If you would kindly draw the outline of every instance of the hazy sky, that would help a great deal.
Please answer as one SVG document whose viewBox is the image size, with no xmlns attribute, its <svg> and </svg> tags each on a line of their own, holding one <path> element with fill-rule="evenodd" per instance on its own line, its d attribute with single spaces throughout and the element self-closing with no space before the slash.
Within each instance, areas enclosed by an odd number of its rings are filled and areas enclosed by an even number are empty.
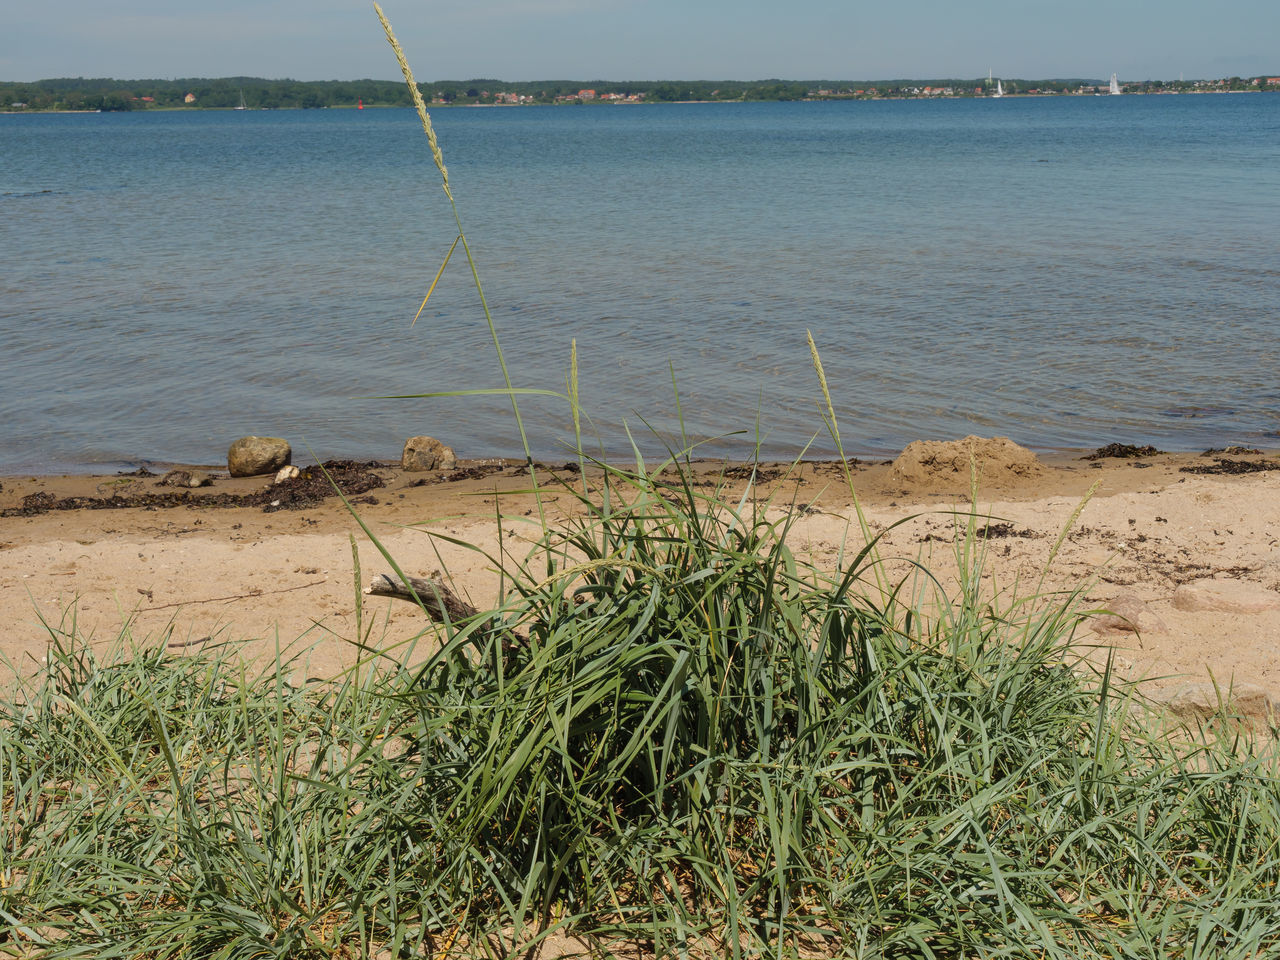
<svg viewBox="0 0 1280 960">
<path fill-rule="evenodd" d="M 509 79 L 872 79 L 1000 76 L 1013 78 L 1106 77 L 1115 71 L 1125 80 L 1193 78 L 1280 73 L 1280 0 L 1236 0 L 1224 5 L 1194 0 L 814 0 L 386 0 L 383 4 L 420 80 L 487 78 Z M 7 6 L 0 18 L 0 81 L 75 76 L 130 79 L 243 76 L 301 79 L 398 79 L 398 71 L 369 2 L 346 0 L 44 0 Z"/>
</svg>

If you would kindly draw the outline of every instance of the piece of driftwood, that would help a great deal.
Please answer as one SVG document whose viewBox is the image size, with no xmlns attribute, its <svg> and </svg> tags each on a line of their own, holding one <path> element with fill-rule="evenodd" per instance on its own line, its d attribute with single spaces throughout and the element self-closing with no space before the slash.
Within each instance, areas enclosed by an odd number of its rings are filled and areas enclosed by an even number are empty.
<svg viewBox="0 0 1280 960">
<path fill-rule="evenodd" d="M 409 577 L 404 580 L 390 574 L 381 574 L 372 578 L 363 591 L 365 595 L 386 597 L 408 601 L 422 607 L 433 621 L 441 623 L 449 622 L 456 623 L 479 615 L 480 611 L 456 595 L 443 583 L 436 579 Z M 527 638 L 513 631 L 504 631 L 502 643 L 504 658 L 509 660 L 514 648 L 527 645 Z"/>
<path fill-rule="evenodd" d="M 363 591 L 365 595 L 388 597 L 422 605 L 431 619 L 437 622 L 456 622 L 476 616 L 479 612 L 476 608 L 461 599 L 439 580 L 414 577 L 408 577 L 403 582 L 399 577 L 388 574 L 381 574 L 372 578 Z"/>
</svg>

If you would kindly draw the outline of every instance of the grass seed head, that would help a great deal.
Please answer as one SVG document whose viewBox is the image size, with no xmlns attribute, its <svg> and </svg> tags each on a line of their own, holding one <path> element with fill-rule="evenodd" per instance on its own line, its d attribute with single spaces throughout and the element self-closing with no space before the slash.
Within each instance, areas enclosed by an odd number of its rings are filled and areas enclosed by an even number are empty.
<svg viewBox="0 0 1280 960">
<path fill-rule="evenodd" d="M 405 79 L 428 141 L 434 161 L 441 174 L 445 191 L 449 193 L 449 181 L 447 168 L 423 98 L 414 77 L 410 66 L 390 24 L 379 5 L 375 1 L 374 8 L 382 25 L 388 41 L 392 47 Z"/>
</svg>

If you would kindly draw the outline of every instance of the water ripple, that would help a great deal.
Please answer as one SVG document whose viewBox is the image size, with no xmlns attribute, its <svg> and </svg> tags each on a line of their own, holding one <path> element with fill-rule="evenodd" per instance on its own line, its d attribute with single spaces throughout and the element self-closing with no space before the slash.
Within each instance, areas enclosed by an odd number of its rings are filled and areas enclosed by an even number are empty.
<svg viewBox="0 0 1280 960">
<path fill-rule="evenodd" d="M 1077 99 L 1017 102 L 999 113 L 962 101 L 924 112 L 912 104 L 715 105 L 636 110 L 440 111 L 437 123 L 509 362 L 520 385 L 562 387 L 571 340 L 578 341 L 584 398 L 608 449 L 625 453 L 623 423 L 675 436 L 673 375 L 692 433 L 710 437 L 762 423 L 767 453 L 791 456 L 822 428 L 805 333 L 816 336 L 850 450 L 886 454 L 915 438 L 1002 432 L 1035 447 L 1087 446 L 1114 439 L 1185 449 L 1264 440 L 1280 427 L 1276 291 L 1280 190 L 1266 152 L 1280 131 L 1265 98 L 1134 98 L 1124 119 Z M 409 110 L 232 115 L 196 114 L 28 118 L 0 129 L 6 166 L 0 241 L 11 254 L 0 282 L 0 469 L 83 469 L 133 459 L 215 461 L 239 433 L 279 433 L 326 455 L 395 457 L 405 435 L 436 432 L 468 456 L 516 453 L 509 403 L 499 398 L 387 401 L 352 398 L 499 385 L 493 345 L 459 255 L 415 327 L 408 323 L 455 234 Z M 528 402 L 535 447 L 546 456 L 561 452 L 570 427 L 562 402 Z M 711 446 L 741 455 L 746 439 Z"/>
</svg>

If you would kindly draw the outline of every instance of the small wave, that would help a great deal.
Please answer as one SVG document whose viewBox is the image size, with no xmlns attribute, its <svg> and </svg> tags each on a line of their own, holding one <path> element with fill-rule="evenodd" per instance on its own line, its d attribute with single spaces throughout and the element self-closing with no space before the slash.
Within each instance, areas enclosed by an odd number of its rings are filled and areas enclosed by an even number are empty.
<svg viewBox="0 0 1280 960">
<path fill-rule="evenodd" d="M 1197 418 L 1227 416 L 1235 415 L 1236 411 L 1232 408 L 1213 406 L 1192 406 L 1178 406 L 1167 408 L 1161 412 L 1163 416 L 1179 418 Z"/>
</svg>

